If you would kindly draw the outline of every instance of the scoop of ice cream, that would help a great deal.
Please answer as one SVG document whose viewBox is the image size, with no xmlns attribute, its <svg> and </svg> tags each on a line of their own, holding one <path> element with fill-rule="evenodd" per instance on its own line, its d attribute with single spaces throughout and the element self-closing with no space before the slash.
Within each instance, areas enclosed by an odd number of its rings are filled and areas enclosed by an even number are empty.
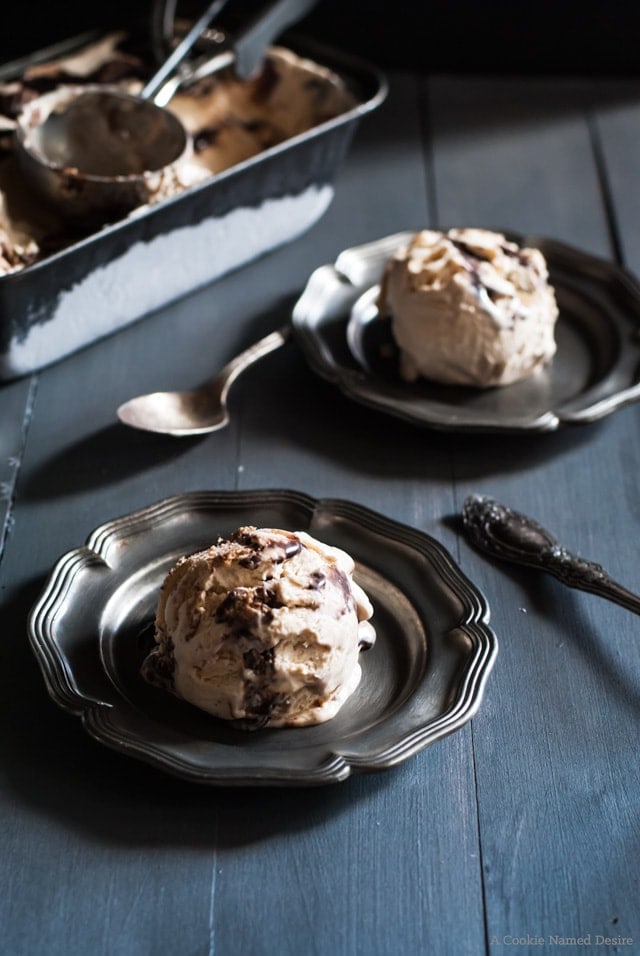
<svg viewBox="0 0 640 956">
<path fill-rule="evenodd" d="M 380 311 L 391 316 L 393 334 L 400 350 L 400 371 L 405 380 L 412 381 L 421 375 L 437 382 L 485 387 L 509 384 L 528 377 L 551 360 L 556 350 L 554 328 L 558 313 L 554 290 L 549 283 L 546 261 L 539 249 L 520 247 L 500 233 L 479 229 L 451 229 L 447 233 L 431 230 L 420 231 L 389 260 L 383 278 L 379 301 Z"/>
<path fill-rule="evenodd" d="M 143 675 L 153 683 L 161 684 L 181 698 L 220 718 L 243 721 L 247 727 L 319 724 L 333 717 L 358 685 L 361 677 L 359 650 L 372 646 L 376 635 L 369 621 L 373 611 L 365 592 L 353 581 L 354 562 L 346 552 L 321 543 L 305 533 L 247 526 L 218 541 L 208 549 L 180 559 L 164 580 L 156 616 L 156 646 L 143 663 Z"/>
<path fill-rule="evenodd" d="M 35 241 L 16 224 L 12 222 L 6 211 L 4 199 L 0 193 L 0 275 L 15 271 L 33 262 L 37 256 L 38 249 Z"/>
</svg>

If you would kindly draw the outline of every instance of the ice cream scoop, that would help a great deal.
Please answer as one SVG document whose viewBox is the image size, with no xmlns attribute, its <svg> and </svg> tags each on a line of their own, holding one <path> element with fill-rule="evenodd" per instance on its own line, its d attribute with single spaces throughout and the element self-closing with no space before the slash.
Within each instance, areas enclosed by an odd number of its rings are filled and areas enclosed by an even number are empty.
<svg viewBox="0 0 640 956">
<path fill-rule="evenodd" d="M 143 676 L 218 718 L 242 722 L 244 728 L 316 725 L 334 717 L 361 680 L 360 650 L 374 645 L 375 633 L 369 619 L 374 611 L 367 596 L 353 579 L 354 562 L 346 552 L 322 543 L 306 533 L 245 526 L 200 552 L 180 559 L 167 576 L 162 587 L 155 620 L 155 647 L 144 661 Z"/>
<path fill-rule="evenodd" d="M 22 114 L 17 129 L 21 150 L 19 154 L 23 172 L 45 200 L 56 207 L 65 218 L 88 222 L 97 217 L 115 218 L 148 201 L 163 190 L 175 175 L 176 167 L 190 147 L 190 140 L 181 122 L 170 113 L 149 102 L 115 88 L 87 86 L 82 87 L 66 86 L 31 102 Z"/>
<path fill-rule="evenodd" d="M 179 118 L 153 101 L 169 75 L 186 57 L 205 27 L 224 5 L 227 0 L 214 0 L 137 96 L 115 87 L 65 85 L 27 104 L 16 124 L 18 156 L 25 175 L 41 195 L 67 218 L 89 222 L 96 218 L 113 218 L 126 213 L 168 188 L 168 183 L 175 177 L 177 166 L 191 150 L 192 142 Z"/>
<path fill-rule="evenodd" d="M 411 382 L 420 376 L 437 382 L 485 387 L 510 384 L 532 375 L 551 360 L 556 350 L 554 331 L 558 310 L 543 254 L 536 248 L 522 248 L 502 234 L 483 229 L 464 228 L 441 232 L 427 229 L 419 232 L 390 258 L 383 276 L 379 300 L 379 311 L 391 317 L 393 334 L 400 350 L 400 373 Z"/>
</svg>

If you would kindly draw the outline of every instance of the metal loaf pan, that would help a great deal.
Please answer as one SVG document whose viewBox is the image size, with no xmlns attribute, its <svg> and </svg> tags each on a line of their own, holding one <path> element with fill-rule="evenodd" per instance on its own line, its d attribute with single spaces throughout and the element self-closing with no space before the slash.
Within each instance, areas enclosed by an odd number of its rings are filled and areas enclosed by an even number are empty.
<svg viewBox="0 0 640 956">
<path fill-rule="evenodd" d="M 322 216 L 332 199 L 334 178 L 360 118 L 382 102 L 386 94 L 385 78 L 371 65 L 303 39 L 286 37 L 286 48 L 339 74 L 356 98 L 353 107 L 335 118 L 268 149 L 173 198 L 143 210 L 25 268 L 0 277 L 0 381 L 18 378 L 56 361 L 241 266 L 302 234 Z"/>
</svg>

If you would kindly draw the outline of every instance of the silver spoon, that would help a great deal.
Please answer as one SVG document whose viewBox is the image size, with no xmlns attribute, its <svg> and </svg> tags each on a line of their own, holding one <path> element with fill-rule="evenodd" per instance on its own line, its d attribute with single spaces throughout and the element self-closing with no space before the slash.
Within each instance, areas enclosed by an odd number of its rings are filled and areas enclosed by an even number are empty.
<svg viewBox="0 0 640 956">
<path fill-rule="evenodd" d="M 137 429 L 180 437 L 205 434 L 225 427 L 228 423 L 227 398 L 231 386 L 238 376 L 262 357 L 279 348 L 288 340 L 292 331 L 291 326 L 286 326 L 269 334 L 232 359 L 215 378 L 192 390 L 172 392 L 158 392 L 137 396 L 122 404 L 116 411 L 121 422 Z"/>
<path fill-rule="evenodd" d="M 572 553 L 562 546 L 553 535 L 532 519 L 488 497 L 473 495 L 465 499 L 462 513 L 463 527 L 471 542 L 491 555 L 509 562 L 536 568 L 548 572 L 567 586 L 596 594 L 622 606 L 635 613 L 640 614 L 640 597 L 612 579 L 602 566 Z"/>
</svg>

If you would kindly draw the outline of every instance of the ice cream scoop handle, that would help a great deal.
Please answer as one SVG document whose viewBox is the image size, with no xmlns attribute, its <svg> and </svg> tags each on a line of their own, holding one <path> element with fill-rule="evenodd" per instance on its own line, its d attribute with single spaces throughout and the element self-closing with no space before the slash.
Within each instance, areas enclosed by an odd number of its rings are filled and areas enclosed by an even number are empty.
<svg viewBox="0 0 640 956">
<path fill-rule="evenodd" d="M 219 389 L 221 401 L 226 401 L 230 387 L 242 373 L 261 358 L 281 347 L 290 337 L 292 333 L 291 325 L 286 325 L 261 339 L 250 346 L 230 361 L 221 371 L 215 380 Z"/>
<path fill-rule="evenodd" d="M 241 78 L 246 78 L 251 75 L 262 60 L 267 48 L 286 28 L 299 20 L 315 6 L 316 0 L 277 0 L 267 4 L 265 9 L 240 33 L 234 38 L 233 45 L 235 56 L 235 72 Z"/>
<path fill-rule="evenodd" d="M 214 0 L 207 7 L 205 11 L 175 48 L 170 55 L 146 84 L 140 94 L 141 98 L 154 100 L 155 95 L 162 90 L 164 82 L 177 68 L 187 56 L 191 49 L 209 24 L 225 5 L 228 0 Z"/>
<path fill-rule="evenodd" d="M 465 499 L 462 515 L 464 530 L 472 543 L 489 554 L 506 561 L 540 569 L 551 574 L 567 586 L 596 594 L 612 601 L 635 613 L 640 614 L 640 597 L 611 578 L 601 565 L 572 553 L 560 544 L 553 535 L 531 518 L 492 499 L 484 496 L 472 495 Z"/>
</svg>

